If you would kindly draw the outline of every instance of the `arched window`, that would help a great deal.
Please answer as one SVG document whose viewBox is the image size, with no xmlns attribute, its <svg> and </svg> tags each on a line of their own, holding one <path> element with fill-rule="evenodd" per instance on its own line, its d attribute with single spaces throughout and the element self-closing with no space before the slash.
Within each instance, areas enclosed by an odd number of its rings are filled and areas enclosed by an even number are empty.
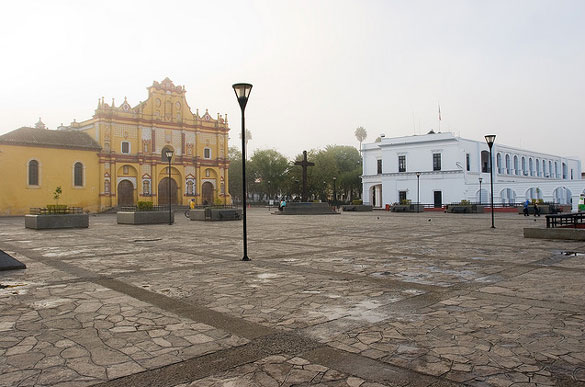
<svg viewBox="0 0 585 387">
<path fill-rule="evenodd" d="M 35 186 L 39 185 L 38 162 L 39 161 L 34 160 L 30 160 L 28 166 L 28 184 L 31 185 Z"/>
<path fill-rule="evenodd" d="M 497 153 L 497 169 L 499 174 L 501 174 L 503 173 L 502 162 L 502 158 L 501 153 Z"/>
<path fill-rule="evenodd" d="M 553 178 L 554 177 L 553 172 L 552 165 L 552 161 L 549 160 L 548 165 L 548 173 L 550 178 Z"/>
<path fill-rule="evenodd" d="M 514 165 L 515 175 L 520 175 L 520 172 L 518 158 L 517 156 L 514 156 L 513 161 L 514 161 Z"/>
<path fill-rule="evenodd" d="M 526 167 L 526 161 L 525 157 L 522 157 L 521 159 L 522 171 L 522 175 L 528 175 L 528 173 Z"/>
<path fill-rule="evenodd" d="M 510 175 L 511 173 L 511 168 L 510 157 L 511 156 L 507 155 L 505 157 L 506 170 L 506 174 Z"/>
<path fill-rule="evenodd" d="M 77 162 L 74 166 L 74 186 L 80 187 L 83 186 L 83 165 L 81 162 Z"/>
<path fill-rule="evenodd" d="M 541 162 L 537 159 L 535 160 L 536 170 L 536 174 L 539 178 L 541 176 L 540 163 Z"/>
<path fill-rule="evenodd" d="M 530 157 L 528 162 L 529 168 L 529 174 L 530 176 L 534 176 L 534 174 L 533 159 L 531 158 Z"/>
</svg>

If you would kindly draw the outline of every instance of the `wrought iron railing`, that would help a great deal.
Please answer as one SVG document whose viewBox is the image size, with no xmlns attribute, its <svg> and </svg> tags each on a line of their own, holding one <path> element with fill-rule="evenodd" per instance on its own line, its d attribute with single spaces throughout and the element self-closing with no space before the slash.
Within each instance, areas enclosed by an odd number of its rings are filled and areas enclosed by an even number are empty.
<svg viewBox="0 0 585 387">
<path fill-rule="evenodd" d="M 58 207 L 44 208 L 30 208 L 29 213 L 32 215 L 42 215 L 63 214 L 83 214 L 83 208 L 77 207 L 66 207 L 56 206 Z"/>
</svg>

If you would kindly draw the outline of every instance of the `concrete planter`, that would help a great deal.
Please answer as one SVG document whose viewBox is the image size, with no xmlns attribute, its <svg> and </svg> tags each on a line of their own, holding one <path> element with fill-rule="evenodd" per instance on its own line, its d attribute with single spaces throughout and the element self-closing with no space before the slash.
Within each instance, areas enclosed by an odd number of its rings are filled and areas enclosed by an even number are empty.
<svg viewBox="0 0 585 387">
<path fill-rule="evenodd" d="M 391 207 L 391 211 L 394 212 L 423 212 L 424 210 L 424 205 L 420 204 L 416 204 L 400 205 L 396 204 Z M 418 206 L 418 211 L 417 209 Z"/>
<path fill-rule="evenodd" d="M 447 205 L 446 212 L 451 213 L 484 213 L 484 208 L 486 208 L 482 205 L 478 205 L 472 204 L 474 205 Z"/>
<path fill-rule="evenodd" d="M 43 214 L 41 215 L 25 215 L 25 227 L 32 229 L 53 229 L 76 228 L 89 228 L 89 214 Z"/>
<path fill-rule="evenodd" d="M 541 215 L 546 214 L 556 213 L 561 211 L 557 211 L 557 207 L 550 208 L 553 206 L 543 204 L 538 206 Z M 534 206 L 529 204 L 528 209 L 528 214 L 533 216 L 534 212 Z M 524 208 L 523 206 L 519 207 L 518 208 L 518 212 L 519 214 L 523 214 Z"/>
<path fill-rule="evenodd" d="M 345 211 L 352 212 L 350 211 L 360 212 L 364 212 L 373 211 L 373 206 L 369 205 L 344 205 L 343 204 L 342 209 L 345 213 Z"/>
<path fill-rule="evenodd" d="M 287 202 L 287 203 L 283 210 L 275 212 L 275 214 L 282 215 L 326 215 L 339 214 L 330 207 L 328 203 L 322 202 Z"/>
<path fill-rule="evenodd" d="M 548 239 L 574 240 L 581 241 L 585 241 L 585 229 L 565 228 L 524 228 L 523 233 L 525 238 Z"/>
<path fill-rule="evenodd" d="M 203 221 L 207 220 L 216 221 L 221 221 L 238 220 L 242 219 L 242 210 L 234 208 L 203 208 L 201 209 L 191 209 L 189 212 L 189 217 L 191 221 Z"/>
<path fill-rule="evenodd" d="M 169 223 L 169 215 L 168 211 L 121 211 L 117 213 L 117 224 L 131 224 L 135 225 L 144 224 L 162 224 Z M 174 222 L 174 211 L 171 214 L 171 222 Z"/>
</svg>

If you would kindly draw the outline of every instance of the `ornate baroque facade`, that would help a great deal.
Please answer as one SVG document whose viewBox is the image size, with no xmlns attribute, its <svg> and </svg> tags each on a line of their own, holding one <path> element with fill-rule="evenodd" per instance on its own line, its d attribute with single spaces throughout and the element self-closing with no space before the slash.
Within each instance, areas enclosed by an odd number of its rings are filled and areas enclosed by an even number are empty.
<svg viewBox="0 0 585 387">
<path fill-rule="evenodd" d="M 152 201 L 156 204 L 168 204 L 168 161 L 164 155 L 165 150 L 170 149 L 174 151 L 171 170 L 171 202 L 186 205 L 190 199 L 195 199 L 197 204 L 211 204 L 215 201 L 231 204 L 231 198 L 226 194 L 228 181 L 228 120 L 219 114 L 214 118 L 206 111 L 202 116 L 197 109 L 194 115 L 185 99 L 185 86 L 176 86 L 167 78 L 160 83 L 155 81 L 148 89 L 148 99 L 133 107 L 125 100 L 121 105 L 107 104 L 101 99 L 92 119 L 72 124 L 71 128 L 87 133 L 101 145 L 102 149 L 99 154 L 100 198 L 100 208 L 132 204 L 138 201 Z"/>
<path fill-rule="evenodd" d="M 63 187 L 61 203 L 91 211 L 101 211 L 113 207 L 135 204 L 139 201 L 151 201 L 155 204 L 167 204 L 171 200 L 173 204 L 187 205 L 193 198 L 197 204 L 231 203 L 231 197 L 226 193 L 228 185 L 228 119 L 219 115 L 214 119 L 206 110 L 202 116 L 197 109 L 194 115 L 185 99 L 185 87 L 175 85 L 167 78 L 160 83 L 155 81 L 148 89 L 148 99 L 133 107 L 125 100 L 121 105 L 109 104 L 100 99 L 93 118 L 82 122 L 74 122 L 68 127 L 62 126 L 55 130 L 48 130 L 40 120 L 34 128 L 24 127 L 0 136 L 0 180 L 3 184 L 0 194 L 0 215 L 19 215 L 27 212 L 29 208 L 50 205 L 55 187 Z M 167 149 L 172 149 L 170 192 L 168 162 L 164 154 Z"/>
</svg>

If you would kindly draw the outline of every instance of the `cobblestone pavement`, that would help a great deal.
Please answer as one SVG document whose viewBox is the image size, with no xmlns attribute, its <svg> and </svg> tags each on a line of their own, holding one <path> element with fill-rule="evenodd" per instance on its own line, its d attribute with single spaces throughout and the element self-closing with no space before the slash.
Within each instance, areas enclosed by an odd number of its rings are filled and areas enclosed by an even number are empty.
<svg viewBox="0 0 585 387">
<path fill-rule="evenodd" d="M 25 229 L 23 218 L 0 218 L 0 249 L 27 264 L 27 270 L 0 272 L 0 386 L 85 386 L 281 386 L 304 385 L 337 386 L 445 386 L 462 384 L 476 386 L 585 386 L 585 254 L 585 242 L 523 239 L 522 227 L 543 225 L 544 221 L 510 214 L 496 214 L 496 229 L 490 229 L 490 214 L 444 214 L 344 213 L 339 216 L 274 216 L 264 209 L 248 210 L 248 254 L 253 261 L 242 262 L 241 222 L 192 222 L 179 215 L 174 225 L 117 226 L 114 215 L 91 216 L 89 229 L 36 231 Z"/>
</svg>

